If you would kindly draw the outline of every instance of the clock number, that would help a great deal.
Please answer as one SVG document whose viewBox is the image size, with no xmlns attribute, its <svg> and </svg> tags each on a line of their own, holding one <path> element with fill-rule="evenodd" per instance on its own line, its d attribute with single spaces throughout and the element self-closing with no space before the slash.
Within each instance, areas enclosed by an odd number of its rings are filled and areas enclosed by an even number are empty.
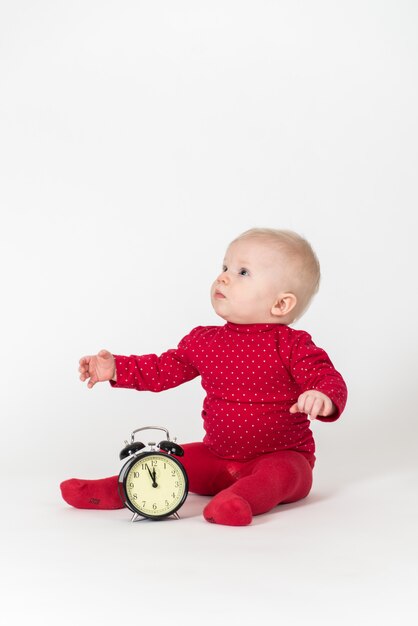
<svg viewBox="0 0 418 626">
<path fill-rule="evenodd" d="M 158 462 L 156 461 L 158 460 L 151 460 L 151 465 L 152 467 L 156 467 Z"/>
<path fill-rule="evenodd" d="M 136 493 L 135 493 L 133 494 L 132 495 L 133 499 L 136 500 L 137 500 L 138 497 Z"/>
<path fill-rule="evenodd" d="M 153 510 L 156 510 L 157 508 L 157 504 L 154 503 L 152 506 Z"/>
<path fill-rule="evenodd" d="M 176 471 L 174 470 L 173 471 L 172 469 L 171 474 L 173 477 L 176 475 Z"/>
<path fill-rule="evenodd" d="M 134 471 L 133 476 L 135 478 L 139 478 L 139 473 L 138 471 Z"/>
</svg>

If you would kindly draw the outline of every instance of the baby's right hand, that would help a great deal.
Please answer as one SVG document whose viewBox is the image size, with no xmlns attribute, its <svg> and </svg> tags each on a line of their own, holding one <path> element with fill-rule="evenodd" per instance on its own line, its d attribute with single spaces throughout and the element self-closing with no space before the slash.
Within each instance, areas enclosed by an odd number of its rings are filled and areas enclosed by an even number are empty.
<svg viewBox="0 0 418 626">
<path fill-rule="evenodd" d="M 87 384 L 88 388 L 92 388 L 97 382 L 115 380 L 115 376 L 116 372 L 115 367 L 115 360 L 112 354 L 106 350 L 102 350 L 96 355 L 81 357 L 79 364 L 80 380 L 84 382 L 85 380 L 89 379 Z"/>
</svg>

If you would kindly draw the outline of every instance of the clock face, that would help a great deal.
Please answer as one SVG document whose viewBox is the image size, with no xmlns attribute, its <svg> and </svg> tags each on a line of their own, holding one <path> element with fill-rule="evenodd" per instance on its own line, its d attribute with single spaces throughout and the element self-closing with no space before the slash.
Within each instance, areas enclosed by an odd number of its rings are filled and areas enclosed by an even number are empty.
<svg viewBox="0 0 418 626">
<path fill-rule="evenodd" d="M 171 515 L 182 505 L 187 495 L 187 477 L 180 463 L 169 455 L 151 452 L 140 455 L 135 462 L 128 462 L 128 469 L 122 480 L 128 507 L 146 517 L 156 518 Z"/>
</svg>

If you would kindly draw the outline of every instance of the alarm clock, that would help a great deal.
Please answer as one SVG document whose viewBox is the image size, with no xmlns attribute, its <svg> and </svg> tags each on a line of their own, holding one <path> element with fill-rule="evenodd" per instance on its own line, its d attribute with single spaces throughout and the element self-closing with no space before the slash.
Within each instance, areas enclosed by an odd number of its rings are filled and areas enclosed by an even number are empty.
<svg viewBox="0 0 418 626">
<path fill-rule="evenodd" d="M 131 443 L 125 441 L 125 446 L 119 455 L 121 460 L 128 459 L 120 471 L 118 482 L 119 494 L 126 507 L 130 509 L 134 514 L 131 521 L 137 521 L 144 518 L 159 520 L 172 516 L 179 519 L 178 511 L 185 501 L 188 494 L 188 479 L 186 471 L 180 461 L 172 455 L 183 456 L 185 452 L 175 441 L 171 441 L 168 430 L 162 427 L 147 426 L 134 430 L 131 434 Z M 153 442 L 148 443 L 149 449 L 145 451 L 146 445 L 139 441 L 135 441 L 135 434 L 145 430 L 160 430 L 165 432 L 166 439 L 157 444 Z"/>
</svg>

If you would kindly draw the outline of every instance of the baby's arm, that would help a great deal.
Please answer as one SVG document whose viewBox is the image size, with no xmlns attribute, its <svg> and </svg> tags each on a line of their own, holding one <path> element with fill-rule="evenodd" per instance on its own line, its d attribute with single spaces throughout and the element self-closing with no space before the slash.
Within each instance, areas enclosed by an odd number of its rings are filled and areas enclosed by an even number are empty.
<svg viewBox="0 0 418 626">
<path fill-rule="evenodd" d="M 334 367 L 328 355 L 325 351 L 314 344 L 309 334 L 300 330 L 298 340 L 292 345 L 289 363 L 293 379 L 300 384 L 300 394 L 296 402 L 291 408 L 291 413 L 302 412 L 308 414 L 314 419 L 334 421 L 339 417 L 345 407 L 347 396 L 347 388 L 341 375 Z"/>
<path fill-rule="evenodd" d="M 111 381 L 116 381 L 116 375 L 115 360 L 112 354 L 106 350 L 101 350 L 97 355 L 85 356 L 80 359 L 79 364 L 80 380 L 84 382 L 89 379 L 87 384 L 88 388 L 92 388 L 97 382 Z"/>
<path fill-rule="evenodd" d="M 140 356 L 133 355 L 127 356 L 115 355 L 116 381 L 111 380 L 111 385 L 115 387 L 135 389 L 139 391 L 145 391 L 160 392 L 172 388 L 189 381 L 200 374 L 189 361 L 183 350 L 170 349 L 159 356 L 155 354 L 140 355 Z"/>
</svg>

